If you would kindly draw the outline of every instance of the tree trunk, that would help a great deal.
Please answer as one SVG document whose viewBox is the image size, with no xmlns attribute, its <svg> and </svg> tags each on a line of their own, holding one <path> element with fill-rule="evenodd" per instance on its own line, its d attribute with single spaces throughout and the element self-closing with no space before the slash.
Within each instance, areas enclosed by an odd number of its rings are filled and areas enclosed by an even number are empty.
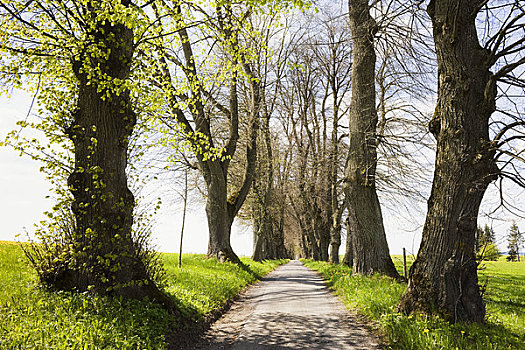
<svg viewBox="0 0 525 350">
<path fill-rule="evenodd" d="M 228 202 L 226 177 L 221 172 L 222 167 L 218 161 L 210 167 L 214 173 L 210 176 L 210 180 L 207 185 L 208 195 L 206 206 L 206 210 L 208 222 L 209 233 L 208 256 L 217 258 L 220 262 L 228 261 L 240 263 L 238 256 L 234 253 L 230 243 L 231 227 L 234 217 L 230 212 L 231 203 Z M 230 198 L 230 202 L 234 202 L 236 198 Z"/>
<path fill-rule="evenodd" d="M 347 236 L 345 254 L 343 259 L 342 264 L 346 265 L 350 267 L 353 267 L 353 235 L 351 231 L 351 227 L 348 217 L 345 221 L 346 226 L 347 230 Z"/>
<path fill-rule="evenodd" d="M 486 188 L 499 172 L 494 160 L 494 151 L 489 138 L 488 121 L 495 108 L 496 87 L 488 66 L 488 52 L 480 47 L 475 26 L 476 2 L 468 0 L 440 0 L 430 2 L 427 10 L 432 19 L 434 40 L 437 54 L 439 82 L 437 107 L 429 128 L 437 140 L 437 149 L 434 178 L 421 245 L 417 258 L 410 270 L 408 288 L 401 300 L 399 309 L 406 313 L 419 311 L 440 314 L 449 321 L 483 322 L 485 314 L 485 306 L 480 293 L 474 249 L 478 210 Z"/>
<path fill-rule="evenodd" d="M 283 207 L 279 212 L 279 217 L 278 224 L 274 228 L 274 244 L 276 248 L 276 259 L 287 259 L 291 258 L 291 255 L 287 249 L 285 244 L 284 229 L 284 225 L 285 219 L 284 217 L 285 213 Z"/>
<path fill-rule="evenodd" d="M 230 241 L 231 227 L 236 216 L 244 202 L 251 188 L 255 174 L 257 158 L 257 137 L 258 133 L 261 103 L 260 86 L 256 79 L 250 78 L 250 93 L 251 99 L 249 124 L 250 126 L 248 144 L 246 148 L 246 167 L 244 177 L 241 186 L 228 197 L 228 176 L 229 160 L 204 160 L 200 158 L 201 168 L 205 169 L 204 176 L 207 185 L 208 197 L 206 208 L 209 228 L 209 234 L 208 256 L 217 258 L 220 262 L 229 261 L 240 264 L 240 260 L 231 247 Z M 230 125 L 232 130 L 238 128 L 238 98 L 235 84 L 231 84 L 231 104 L 236 106 L 231 110 L 235 110 L 235 125 Z M 230 138 L 228 155 L 232 156 L 235 153 L 231 150 L 237 148 L 237 130 L 231 132 L 236 135 Z M 245 73 L 248 77 L 254 77 L 248 62 L 242 64 Z"/>
<path fill-rule="evenodd" d="M 254 182 L 252 189 L 255 197 L 252 210 L 254 217 L 254 250 L 252 258 L 255 261 L 260 261 L 268 259 L 279 259 L 287 257 L 284 248 L 284 235 L 280 229 L 277 211 L 274 204 L 274 189 L 273 185 L 274 179 L 274 170 L 272 140 L 270 130 L 270 113 L 266 111 L 264 114 L 263 122 L 261 126 L 263 144 L 265 148 L 260 150 L 261 154 L 258 158 L 258 162 Z"/>
<path fill-rule="evenodd" d="M 269 213 L 268 206 L 270 204 L 263 201 L 256 200 L 255 201 L 254 208 L 257 216 L 254 219 L 254 251 L 252 256 L 252 260 L 257 261 L 261 261 L 267 259 L 276 259 L 276 249 L 272 240 L 273 236 L 273 225 L 272 223 L 273 219 Z M 254 193 L 261 189 L 257 185 L 253 187 Z"/>
<path fill-rule="evenodd" d="M 75 168 L 68 180 L 74 199 L 72 208 L 76 221 L 76 229 L 73 239 L 72 262 L 55 277 L 54 286 L 60 289 L 85 291 L 89 289 L 101 294 L 113 294 L 140 299 L 147 297 L 161 303 L 173 312 L 176 308 L 172 301 L 159 290 L 151 279 L 146 266 L 132 237 L 134 197 L 128 187 L 126 174 L 128 141 L 137 119 L 132 109 L 129 90 L 125 89 L 119 93 L 115 92 L 116 88 L 101 88 L 102 76 L 126 82 L 129 76 L 134 47 L 134 31 L 121 24 L 100 23 L 86 40 L 107 50 L 108 56 L 96 56 L 92 53 L 83 53 L 77 61 L 73 62 L 73 69 L 79 84 L 78 100 L 72 123 L 66 132 L 74 144 Z M 100 68 L 100 76 L 88 76 Z M 123 5 L 130 6 L 130 2 L 123 0 Z M 113 41 L 114 37 L 120 38 L 118 42 Z M 97 12 L 88 7 L 87 11 Z"/>
<path fill-rule="evenodd" d="M 274 227 L 271 232 L 272 233 L 262 234 L 259 230 L 259 234 L 254 231 L 254 251 L 252 256 L 252 260 L 257 261 L 261 261 L 271 259 L 284 259 L 288 257 L 284 244 L 284 234 L 275 229 Z"/>
<path fill-rule="evenodd" d="M 344 191 L 348 207 L 350 223 L 354 237 L 354 273 L 365 274 L 381 273 L 396 278 L 400 277 L 390 257 L 384 229 L 380 205 L 376 192 L 375 177 L 377 162 L 377 144 L 376 129 L 378 118 L 375 103 L 375 66 L 376 58 L 374 48 L 374 35 L 377 30 L 376 24 L 369 12 L 368 0 L 349 0 L 349 8 L 350 26 L 353 44 L 352 93 L 349 115 L 349 152 L 347 164 L 345 170 Z"/>
<path fill-rule="evenodd" d="M 314 235 L 316 242 L 315 247 L 317 247 L 319 259 L 322 261 L 327 261 L 329 260 L 330 230 L 331 213 L 324 213 L 321 208 L 321 207 L 314 203 L 315 207 L 313 211 L 313 220 Z M 321 204 L 324 199 L 320 199 Z M 329 205 L 327 209 L 332 209 Z"/>
<path fill-rule="evenodd" d="M 331 238 L 330 247 L 329 262 L 333 264 L 339 264 L 339 250 L 341 243 L 341 227 L 339 223 L 334 223 L 334 225 L 331 229 Z"/>
<path fill-rule="evenodd" d="M 262 261 L 265 259 L 266 253 L 267 247 L 266 249 L 267 243 L 267 241 L 265 236 L 261 235 L 259 228 L 259 225 L 254 224 L 254 229 L 253 233 L 254 245 L 252 257 L 252 260 L 257 261 Z"/>
</svg>

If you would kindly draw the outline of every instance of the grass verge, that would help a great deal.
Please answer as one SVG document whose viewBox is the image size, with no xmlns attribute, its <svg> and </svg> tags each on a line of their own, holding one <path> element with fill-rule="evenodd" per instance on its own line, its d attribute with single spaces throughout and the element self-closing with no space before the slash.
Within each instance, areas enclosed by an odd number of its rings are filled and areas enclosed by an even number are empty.
<svg viewBox="0 0 525 350">
<path fill-rule="evenodd" d="M 167 270 L 167 284 L 164 289 L 177 301 L 186 318 L 176 320 L 157 305 L 151 302 L 94 296 L 83 293 L 50 292 L 37 286 L 35 276 L 18 244 L 0 241 L 0 349 L 54 349 L 58 350 L 87 349 L 166 349 L 165 335 L 174 329 L 193 326 L 214 310 L 241 291 L 245 286 L 255 281 L 278 266 L 282 261 L 253 262 L 249 259 L 242 259 L 246 266 L 242 267 L 230 263 L 220 264 L 212 259 L 206 259 L 201 255 L 183 255 L 183 269 L 177 269 L 178 254 L 161 254 Z"/>
<path fill-rule="evenodd" d="M 355 309 L 361 314 L 378 324 L 387 348 L 396 349 L 466 349 L 470 350 L 507 349 L 525 349 L 525 263 L 509 263 L 501 261 L 484 263 L 485 269 L 480 271 L 480 283 L 489 278 L 485 295 L 487 307 L 487 322 L 481 325 L 460 323 L 452 325 L 435 316 L 419 315 L 406 316 L 395 312 L 395 308 L 406 286 L 383 276 L 352 276 L 350 267 L 303 260 L 305 265 L 320 272 L 349 308 Z"/>
</svg>

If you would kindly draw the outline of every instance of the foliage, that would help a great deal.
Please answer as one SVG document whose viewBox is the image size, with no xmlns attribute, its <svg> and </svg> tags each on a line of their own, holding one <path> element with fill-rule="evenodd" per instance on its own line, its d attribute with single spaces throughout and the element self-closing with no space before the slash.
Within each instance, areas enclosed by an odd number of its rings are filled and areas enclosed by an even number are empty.
<svg viewBox="0 0 525 350">
<path fill-rule="evenodd" d="M 492 227 L 487 226 L 486 223 L 484 227 L 478 226 L 475 233 L 476 237 L 476 253 L 480 252 L 479 251 L 479 248 L 484 244 L 490 242 L 494 243 L 495 241 L 495 233 Z"/>
<path fill-rule="evenodd" d="M 478 261 L 485 260 L 497 260 L 500 253 L 498 248 L 495 243 L 495 232 L 492 228 L 487 225 L 483 227 L 478 226 L 475 233 L 476 238 L 475 247 L 476 258 Z"/>
<path fill-rule="evenodd" d="M 154 349 L 163 347 L 163 334 L 173 321 L 167 312 L 157 305 L 147 301 L 124 300 L 116 298 L 93 296 L 84 293 L 50 292 L 42 288 L 35 286 L 36 276 L 28 267 L 28 262 L 23 255 L 19 245 L 2 243 L 0 245 L 0 327 L 0 348 L 5 349 L 31 348 L 36 349 L 50 348 L 55 349 L 128 349 L 145 348 Z"/>
<path fill-rule="evenodd" d="M 492 242 L 487 242 L 482 245 L 479 249 L 476 256 L 477 260 L 493 261 L 497 261 L 501 253 L 496 245 Z"/>
<path fill-rule="evenodd" d="M 54 206 L 53 211 L 44 212 L 48 219 L 35 225 L 34 235 L 38 242 L 34 242 L 30 237 L 31 243 L 20 246 L 37 274 L 39 282 L 45 286 L 53 288 L 56 277 L 63 271 L 68 268 L 72 269 L 83 268 L 89 263 L 82 251 L 78 251 L 74 216 L 71 210 L 71 200 L 67 197 Z M 132 241 L 134 245 L 132 252 L 134 254 L 131 258 L 142 263 L 147 272 L 147 276 L 156 284 L 161 285 L 165 284 L 165 270 L 157 252 L 152 249 L 150 244 L 152 220 L 158 206 L 152 209 L 147 207 L 135 206 L 134 211 L 134 224 L 132 230 Z M 91 232 L 94 237 L 90 238 L 88 233 L 83 235 L 83 239 L 90 239 L 95 240 L 95 233 Z M 106 259 L 101 263 L 110 265 Z"/>
<path fill-rule="evenodd" d="M 484 263 L 486 268 L 481 272 L 481 281 L 488 278 L 487 289 L 484 296 L 487 304 L 487 322 L 483 324 L 467 324 L 459 323 L 452 325 L 438 317 L 421 314 L 407 316 L 396 312 L 395 308 L 406 286 L 383 276 L 352 276 L 350 267 L 333 265 L 322 262 L 314 262 L 306 260 L 304 265 L 319 271 L 340 296 L 348 307 L 353 309 L 379 324 L 381 333 L 389 348 L 396 349 L 504 349 L 525 349 L 525 305 L 522 301 L 525 296 L 525 269 L 501 261 Z M 396 264 L 399 270 L 400 264 Z"/>
<path fill-rule="evenodd" d="M 273 269 L 284 261 L 267 261 L 259 264 L 243 258 L 244 268 L 231 264 L 220 264 L 212 259 L 206 259 L 198 255 L 183 255 L 183 269 L 176 269 L 177 254 L 162 254 L 161 257 L 167 270 L 166 290 L 185 312 L 186 319 L 174 319 L 162 307 L 148 301 L 141 301 L 91 295 L 86 293 L 52 292 L 36 286 L 36 275 L 29 267 L 29 263 L 22 253 L 20 245 L 10 242 L 0 242 L 0 316 L 0 349 L 42 349 L 47 348 L 68 350 L 73 349 L 166 349 L 164 337 L 168 331 L 191 325 L 235 295 L 243 288 Z"/>
</svg>

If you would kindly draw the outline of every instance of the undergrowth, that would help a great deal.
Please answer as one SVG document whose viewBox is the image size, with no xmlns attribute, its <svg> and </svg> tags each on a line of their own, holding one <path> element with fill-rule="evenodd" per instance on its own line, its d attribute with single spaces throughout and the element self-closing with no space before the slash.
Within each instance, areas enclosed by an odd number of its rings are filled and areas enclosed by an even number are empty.
<svg viewBox="0 0 525 350">
<path fill-rule="evenodd" d="M 402 294 L 406 288 L 406 284 L 398 283 L 389 278 L 377 275 L 371 276 L 353 276 L 349 267 L 305 260 L 303 264 L 320 272 L 349 308 L 354 309 L 379 325 L 379 331 L 390 349 L 463 349 L 467 350 L 510 349 L 525 349 L 525 264 L 498 262 L 486 262 L 486 268 L 480 272 L 480 283 L 489 278 L 485 299 L 487 306 L 487 320 L 485 324 L 450 324 L 437 317 L 420 314 L 407 316 L 395 312 L 395 308 Z"/>
<path fill-rule="evenodd" d="M 0 241 L 0 349 L 54 349 L 58 350 L 87 349 L 162 349 L 166 347 L 164 336 L 172 330 L 190 327 L 235 295 L 243 288 L 279 265 L 283 261 L 269 261 L 262 263 L 257 263 L 247 259 L 242 259 L 245 265 L 241 267 L 230 263 L 220 264 L 212 259 L 206 259 L 201 255 L 183 255 L 183 269 L 177 269 L 178 254 L 161 254 L 167 270 L 166 292 L 173 297 L 183 311 L 184 318 L 175 319 L 159 306 L 148 301 L 129 300 L 117 298 L 95 296 L 84 293 L 51 292 L 37 285 L 37 280 L 18 244 Z"/>
</svg>

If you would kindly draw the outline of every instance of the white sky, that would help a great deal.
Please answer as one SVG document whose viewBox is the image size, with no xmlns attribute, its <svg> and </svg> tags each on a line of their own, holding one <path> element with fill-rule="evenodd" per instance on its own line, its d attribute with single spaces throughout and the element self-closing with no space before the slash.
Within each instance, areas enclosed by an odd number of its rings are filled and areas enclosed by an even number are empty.
<svg viewBox="0 0 525 350">
<path fill-rule="evenodd" d="M 12 240 L 23 239 L 25 229 L 31 233 L 33 224 L 43 219 L 42 212 L 50 209 L 53 204 L 52 200 L 44 199 L 48 194 L 49 185 L 39 170 L 40 164 L 26 157 L 19 157 L 16 151 L 6 147 L 1 147 L 0 155 L 0 240 Z M 400 254 L 404 246 L 409 254 L 416 254 L 420 243 L 422 226 L 424 219 L 424 213 L 416 214 L 410 224 L 406 219 L 385 209 L 383 213 L 388 242 L 391 254 Z M 181 205 L 175 205 L 171 207 L 165 207 L 162 214 L 157 218 L 157 224 L 154 229 L 153 241 L 159 251 L 168 252 L 178 252 L 181 222 Z M 206 253 L 208 241 L 208 234 L 207 223 L 204 206 L 194 204 L 192 209 L 187 215 L 183 251 L 187 253 Z M 15 92 L 11 98 L 0 97 L 0 139 L 4 139 L 7 132 L 16 128 L 16 121 L 25 119 L 31 100 L 29 96 L 20 92 Z M 252 254 L 252 229 L 234 224 L 231 241 L 233 249 L 237 254 L 248 256 Z M 505 235 L 510 225 L 510 218 L 500 224 L 495 222 L 494 227 L 499 238 Z M 499 239 L 501 248 L 506 250 L 506 243 L 505 239 Z M 494 190 L 489 196 L 484 202 L 490 202 L 494 200 Z M 492 223 L 485 219 L 481 219 L 479 224 Z M 344 241 L 341 247 L 340 254 L 344 253 Z M 523 220 L 518 223 L 523 231 Z M 19 238 L 14 237 L 18 233 L 23 233 Z"/>
</svg>

